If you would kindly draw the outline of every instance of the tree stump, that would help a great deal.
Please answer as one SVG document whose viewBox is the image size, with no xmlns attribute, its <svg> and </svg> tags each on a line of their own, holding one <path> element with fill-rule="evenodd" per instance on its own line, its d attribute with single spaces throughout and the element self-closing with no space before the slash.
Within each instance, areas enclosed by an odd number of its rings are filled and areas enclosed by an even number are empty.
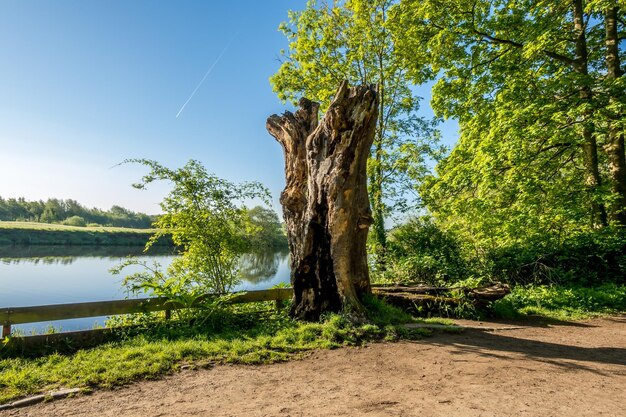
<svg viewBox="0 0 626 417">
<path fill-rule="evenodd" d="M 291 261 L 291 283 L 294 290 L 294 300 L 291 314 L 298 319 L 318 320 L 322 312 L 329 311 L 336 312 L 346 308 L 361 311 L 360 295 L 371 291 L 367 261 L 366 244 L 368 231 L 372 218 L 367 191 L 366 163 L 374 137 L 378 107 L 378 95 L 374 86 L 359 86 L 350 88 L 344 80 L 322 120 L 318 123 L 319 104 L 303 98 L 296 113 L 286 112 L 281 116 L 273 115 L 267 119 L 267 130 L 284 147 L 286 186 L 280 197 L 289 241 Z"/>
</svg>

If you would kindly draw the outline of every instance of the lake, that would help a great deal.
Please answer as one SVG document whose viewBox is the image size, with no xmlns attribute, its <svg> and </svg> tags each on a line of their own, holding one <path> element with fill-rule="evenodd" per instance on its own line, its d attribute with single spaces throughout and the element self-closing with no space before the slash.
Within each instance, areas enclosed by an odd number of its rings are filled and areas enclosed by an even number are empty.
<svg viewBox="0 0 626 417">
<path fill-rule="evenodd" d="M 142 248 L 122 247 L 88 247 L 40 246 L 18 246 L 4 247 L 0 246 L 0 308 L 122 299 L 130 297 L 121 285 L 124 276 L 137 271 L 139 267 L 129 267 L 120 275 L 112 275 L 108 270 L 121 263 L 129 254 L 150 263 L 157 262 L 165 268 L 175 256 L 169 248 L 154 248 L 148 253 L 143 253 Z M 289 273 L 288 252 L 269 252 L 258 254 L 245 254 L 239 263 L 243 281 L 234 290 L 246 290 L 265 289 L 281 283 L 289 283 Z M 26 333 L 46 331 L 51 325 L 64 331 L 87 329 L 104 324 L 105 318 L 100 317 L 16 325 L 12 326 L 14 330 Z"/>
</svg>

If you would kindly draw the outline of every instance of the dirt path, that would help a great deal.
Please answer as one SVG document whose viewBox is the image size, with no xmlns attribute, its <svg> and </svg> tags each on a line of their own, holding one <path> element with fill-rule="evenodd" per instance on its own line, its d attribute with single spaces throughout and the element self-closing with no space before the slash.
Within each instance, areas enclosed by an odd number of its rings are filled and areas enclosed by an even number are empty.
<svg viewBox="0 0 626 417">
<path fill-rule="evenodd" d="M 296 416 L 570 416 L 626 416 L 626 317 L 575 323 L 563 323 L 550 325 L 526 324 L 522 328 L 496 331 L 468 330 L 460 334 L 438 333 L 419 342 L 381 343 L 359 348 L 346 348 L 330 351 L 316 351 L 303 360 L 264 366 L 220 366 L 206 370 L 186 370 L 158 381 L 141 382 L 112 391 L 99 391 L 92 394 L 4 412 L 1 416 Z M 488 327 L 500 327 L 499 323 L 484 323 Z"/>
</svg>

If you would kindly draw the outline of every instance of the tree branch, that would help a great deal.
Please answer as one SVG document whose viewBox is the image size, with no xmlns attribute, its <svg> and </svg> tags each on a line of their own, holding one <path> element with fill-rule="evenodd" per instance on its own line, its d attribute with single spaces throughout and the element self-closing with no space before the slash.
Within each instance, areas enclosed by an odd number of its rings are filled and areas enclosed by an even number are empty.
<svg viewBox="0 0 626 417">
<path fill-rule="evenodd" d="M 480 36 L 484 39 L 497 44 L 504 44 L 513 46 L 520 49 L 524 48 L 524 44 L 513 40 L 500 38 L 481 31 L 476 27 L 475 13 L 475 9 L 476 3 L 474 3 L 471 10 L 472 28 L 473 33 Z M 567 64 L 572 66 L 575 62 L 575 60 L 563 55 L 550 51 L 544 49 L 540 51 L 551 58 Z"/>
</svg>

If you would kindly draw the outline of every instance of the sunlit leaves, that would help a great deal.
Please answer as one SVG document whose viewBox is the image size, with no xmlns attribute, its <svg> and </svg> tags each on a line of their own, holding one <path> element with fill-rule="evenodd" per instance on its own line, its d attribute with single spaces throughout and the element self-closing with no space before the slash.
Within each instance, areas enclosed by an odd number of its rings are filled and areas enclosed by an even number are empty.
<svg viewBox="0 0 626 417">
<path fill-rule="evenodd" d="M 449 157 L 437 166 L 437 175 L 428 179 L 422 190 L 427 205 L 447 226 L 463 232 L 469 241 L 479 243 L 483 248 L 536 239 L 545 242 L 556 242 L 591 227 L 591 201 L 611 201 L 607 187 L 588 188 L 582 146 L 586 141 L 582 128 L 592 130 L 601 150 L 606 133 L 607 114 L 624 115 L 623 78 L 606 82 L 603 11 L 616 1 L 585 1 L 584 40 L 588 55 L 587 67 L 581 67 L 579 32 L 575 29 L 572 2 L 524 0 L 403 0 L 392 11 L 389 25 L 396 39 L 396 49 L 401 56 L 410 76 L 416 81 L 439 78 L 433 89 L 432 105 L 438 115 L 459 119 L 462 131 L 460 141 Z M 591 90 L 591 99 L 581 100 L 582 89 Z M 601 175 L 606 162 L 600 152 Z M 624 33 L 623 21 L 619 32 Z M 613 124 L 623 126 L 621 121 Z"/>
<path fill-rule="evenodd" d="M 394 0 L 374 0 L 318 1 L 310 0 L 305 10 L 289 13 L 289 21 L 279 28 L 291 42 L 288 50 L 282 54 L 283 62 L 278 72 L 271 77 L 272 87 L 281 99 L 296 103 L 303 96 L 321 103 L 322 111 L 328 106 L 332 97 L 342 80 L 346 79 L 352 84 L 377 84 L 380 97 L 380 110 L 376 135 L 368 168 L 371 202 L 381 238 L 384 233 L 384 218 L 394 211 L 414 207 L 417 197 L 416 186 L 426 174 L 426 160 L 438 157 L 442 151 L 436 144 L 438 137 L 433 123 L 418 116 L 419 99 L 415 94 L 404 67 L 394 52 L 395 44 L 390 31 L 386 26 Z"/>
<path fill-rule="evenodd" d="M 212 175 L 197 161 L 191 160 L 182 168 L 170 169 L 155 161 L 142 159 L 124 161 L 145 165 L 150 170 L 135 187 L 144 188 L 154 181 L 166 181 L 171 183 L 173 188 L 160 205 L 164 213 L 155 224 L 159 231 L 150 241 L 155 242 L 161 235 L 171 235 L 173 242 L 180 248 L 181 256 L 176 257 L 168 269 L 167 278 L 181 283 L 183 289 L 192 286 L 198 287 L 201 292 L 212 292 L 223 293 L 229 291 L 238 281 L 236 266 L 238 256 L 247 249 L 247 239 L 250 218 L 247 209 L 243 206 L 244 202 L 257 198 L 267 202 L 270 194 L 261 184 L 255 182 L 235 184 Z"/>
</svg>

